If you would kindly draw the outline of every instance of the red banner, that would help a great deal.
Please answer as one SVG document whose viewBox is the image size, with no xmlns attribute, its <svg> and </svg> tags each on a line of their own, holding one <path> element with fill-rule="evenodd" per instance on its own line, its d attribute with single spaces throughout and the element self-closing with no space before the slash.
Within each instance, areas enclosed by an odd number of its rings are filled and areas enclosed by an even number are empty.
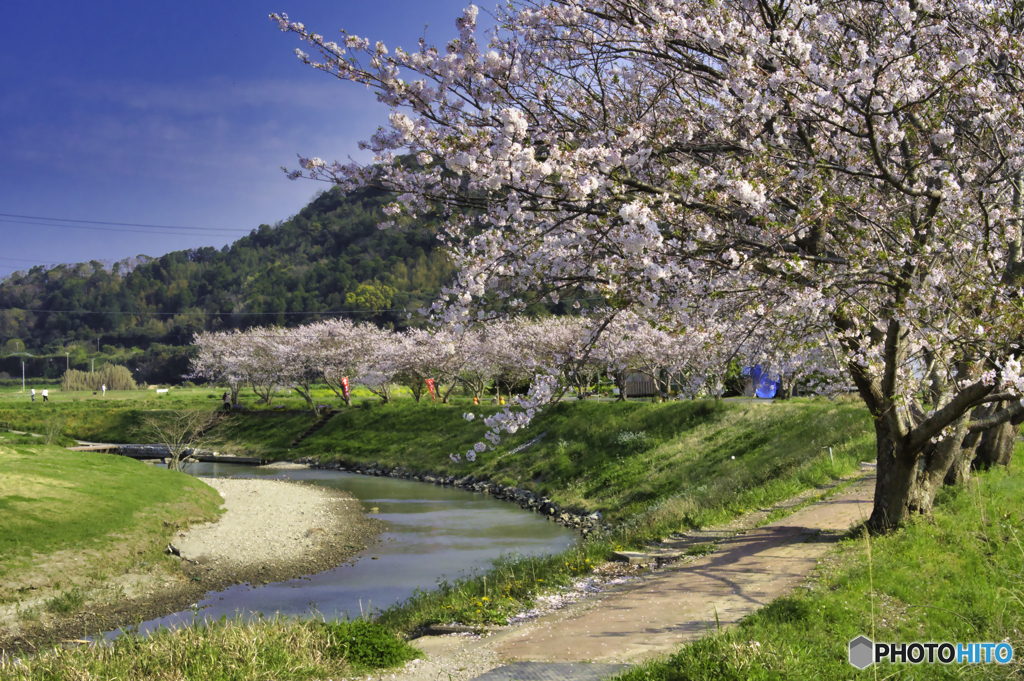
<svg viewBox="0 0 1024 681">
<path fill-rule="evenodd" d="M 341 384 L 343 391 L 344 397 L 347 401 L 350 395 L 349 382 L 348 377 L 343 377 L 341 380 Z"/>
<path fill-rule="evenodd" d="M 432 400 L 436 402 L 435 382 L 434 379 L 428 378 L 424 380 L 432 397 Z"/>
</svg>

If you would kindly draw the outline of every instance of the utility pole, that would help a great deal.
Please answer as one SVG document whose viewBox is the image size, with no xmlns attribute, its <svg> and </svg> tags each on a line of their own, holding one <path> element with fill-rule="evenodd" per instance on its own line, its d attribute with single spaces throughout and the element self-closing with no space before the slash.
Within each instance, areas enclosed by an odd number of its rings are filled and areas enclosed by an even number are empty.
<svg viewBox="0 0 1024 681">
<path fill-rule="evenodd" d="M 91 369 L 90 374 L 94 373 L 94 364 L 95 358 L 91 358 L 90 363 L 91 361 Z"/>
<path fill-rule="evenodd" d="M 25 363 L 23 358 L 22 360 L 22 371 L 23 377 L 22 375 L 23 380 L 22 393 L 24 393 L 25 389 Z"/>
</svg>

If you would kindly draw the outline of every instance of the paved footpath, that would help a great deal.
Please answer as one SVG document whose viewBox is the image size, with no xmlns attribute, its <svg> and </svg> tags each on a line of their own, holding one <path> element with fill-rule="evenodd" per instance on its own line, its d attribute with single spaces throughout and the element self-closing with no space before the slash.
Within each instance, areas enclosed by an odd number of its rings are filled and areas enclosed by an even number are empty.
<svg viewBox="0 0 1024 681">
<path fill-rule="evenodd" d="M 799 585 L 844 532 L 870 515 L 874 484 L 874 475 L 863 478 L 829 499 L 812 504 L 783 519 L 724 540 L 717 551 L 698 561 L 661 570 L 641 581 L 576 604 L 500 635 L 491 645 L 500 658 L 508 660 L 624 662 L 673 651 L 678 646 L 720 626 L 730 625 Z"/>
<path fill-rule="evenodd" d="M 514 628 L 498 631 L 463 648 L 468 654 L 482 655 L 492 662 L 469 676 L 449 672 L 450 679 L 471 678 L 490 668 L 481 681 L 531 680 L 544 681 L 584 679 L 578 675 L 609 676 L 618 665 L 673 652 L 679 645 L 721 627 L 729 626 L 801 584 L 833 545 L 849 528 L 870 516 L 875 480 L 873 471 L 827 499 L 813 503 L 780 520 L 724 538 L 715 552 L 699 559 L 668 566 L 646 576 L 611 589 Z M 430 656 L 452 652 L 451 637 L 425 637 L 414 642 Z M 683 549 L 694 543 L 693 537 L 664 543 L 661 550 Z M 591 673 L 580 669 L 592 666 L 583 662 L 597 663 Z"/>
<path fill-rule="evenodd" d="M 456 681 L 590 681 L 610 676 L 624 666 L 652 656 L 673 652 L 679 645 L 721 627 L 727 627 L 803 583 L 820 560 L 852 526 L 868 518 L 874 490 L 874 475 L 872 470 L 829 498 L 809 505 L 775 522 L 733 533 L 727 527 L 664 543 L 660 552 L 682 551 L 696 542 L 722 538 L 717 551 L 702 558 L 671 564 L 637 580 L 615 587 L 524 624 L 473 641 L 445 636 L 426 636 L 413 642 L 433 660 L 417 673 L 399 674 L 399 681 L 421 681 L 435 676 Z"/>
</svg>

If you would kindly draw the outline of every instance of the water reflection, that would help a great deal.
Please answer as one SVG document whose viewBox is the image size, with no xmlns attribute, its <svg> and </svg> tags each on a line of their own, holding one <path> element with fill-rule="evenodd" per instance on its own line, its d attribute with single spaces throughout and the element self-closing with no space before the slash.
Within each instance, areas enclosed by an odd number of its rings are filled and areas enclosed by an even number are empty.
<svg viewBox="0 0 1024 681">
<path fill-rule="evenodd" d="M 210 595 L 198 604 L 200 618 L 234 617 L 236 613 L 297 616 L 312 614 L 314 608 L 328 618 L 359 615 L 361 611 L 385 608 L 410 597 L 416 589 L 431 589 L 442 579 L 454 579 L 473 570 L 487 568 L 499 555 L 517 553 L 532 555 L 560 552 L 574 543 L 576 533 L 515 506 L 484 495 L 429 484 L 321 470 L 283 470 L 223 464 L 195 464 L 187 471 L 196 476 L 292 479 L 348 491 L 367 507 L 379 509 L 371 515 L 389 524 L 381 543 L 359 554 L 355 562 L 315 575 L 263 586 L 239 585 Z M 192 623 L 196 611 L 189 610 L 141 624 L 140 632 L 147 633 L 160 626 L 172 627 Z M 107 639 L 119 635 L 119 630 L 107 634 Z"/>
</svg>

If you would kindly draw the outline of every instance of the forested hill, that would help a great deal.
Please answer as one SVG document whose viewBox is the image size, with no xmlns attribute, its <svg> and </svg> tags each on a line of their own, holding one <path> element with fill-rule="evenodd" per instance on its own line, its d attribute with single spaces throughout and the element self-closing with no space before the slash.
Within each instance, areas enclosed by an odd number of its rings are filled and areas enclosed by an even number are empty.
<svg viewBox="0 0 1024 681">
<path fill-rule="evenodd" d="M 333 189 L 322 194 L 293 218 L 274 226 L 264 225 L 220 251 L 212 247 L 170 253 L 157 258 L 142 257 L 113 264 L 96 262 L 35 269 L 12 275 L 0 283 L 0 348 L 20 339 L 29 351 L 52 354 L 76 339 L 115 346 L 144 348 L 152 344 L 186 345 L 195 331 L 274 324 L 292 326 L 318 319 L 322 311 L 354 311 L 354 317 L 402 326 L 407 315 L 392 310 L 419 307 L 431 302 L 455 270 L 435 245 L 437 241 L 430 227 L 413 227 L 402 231 L 377 229 L 387 197 L 377 190 L 367 188 L 346 196 Z"/>
</svg>

